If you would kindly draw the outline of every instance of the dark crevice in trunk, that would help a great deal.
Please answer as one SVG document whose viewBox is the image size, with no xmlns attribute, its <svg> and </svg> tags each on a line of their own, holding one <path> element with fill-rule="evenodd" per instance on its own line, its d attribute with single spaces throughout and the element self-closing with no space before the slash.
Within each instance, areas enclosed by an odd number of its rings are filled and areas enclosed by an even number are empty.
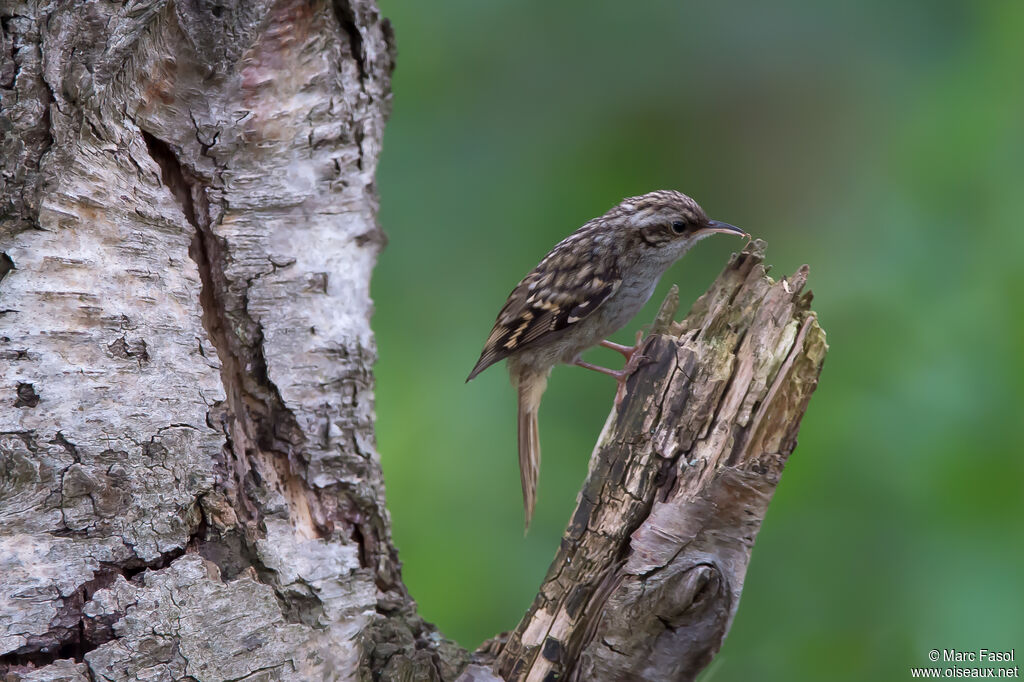
<svg viewBox="0 0 1024 682">
<path fill-rule="evenodd" d="M 103 567 L 94 574 L 93 579 L 81 585 L 75 592 L 64 598 L 50 624 L 51 628 L 48 632 L 28 637 L 28 642 L 20 648 L 0 657 L 0 679 L 7 679 L 7 674 L 30 670 L 48 665 L 60 659 L 70 659 L 81 663 L 85 654 L 113 638 L 112 633 L 103 633 L 92 628 L 83 613 L 84 607 L 100 589 L 110 586 L 121 572 L 117 568 Z"/>
<path fill-rule="evenodd" d="M 25 645 L 0 657 L 0 679 L 7 679 L 7 675 L 25 672 L 48 665 L 62 659 L 70 659 L 76 662 L 83 662 L 85 654 L 116 638 L 112 625 L 125 614 L 117 613 L 94 617 L 84 615 L 85 607 L 99 591 L 112 585 L 119 575 L 132 582 L 140 582 L 145 571 L 166 569 L 172 562 L 186 553 L 185 546 L 164 553 L 150 561 L 134 559 L 119 564 L 101 562 L 92 579 L 82 584 L 72 593 L 62 599 L 48 631 L 42 634 L 29 636 Z"/>
<path fill-rule="evenodd" d="M 365 81 L 367 76 L 366 53 L 361 32 L 355 15 L 355 11 L 350 0 L 335 0 L 332 4 L 333 9 L 340 26 L 347 36 L 349 40 L 350 49 L 358 70 L 360 83 L 365 87 Z"/>
<path fill-rule="evenodd" d="M 281 590 L 276 575 L 262 564 L 253 544 L 261 532 L 264 511 L 260 502 L 269 487 L 289 501 L 292 523 L 307 523 L 313 536 L 327 538 L 341 532 L 360 548 L 360 564 L 372 571 L 377 587 L 386 595 L 382 600 L 382 611 L 404 610 L 412 603 L 401 581 L 398 559 L 388 541 L 377 510 L 364 508 L 362 501 L 337 485 L 315 490 L 307 482 L 303 432 L 269 376 L 261 325 L 249 315 L 248 289 L 252 281 L 239 282 L 229 277 L 230 251 L 223 239 L 214 233 L 207 201 L 207 183 L 183 166 L 171 145 L 143 130 L 148 151 L 161 169 L 161 179 L 177 200 L 194 233 L 190 254 L 198 268 L 201 282 L 200 301 L 204 326 L 221 360 L 221 377 L 227 400 L 213 407 L 208 420 L 225 433 L 224 460 L 218 464 L 223 483 L 220 487 L 242 521 L 243 531 L 235 538 L 228 535 L 210 542 L 199 552 L 215 561 L 227 575 L 236 575 L 244 565 L 251 566 L 262 581 L 274 588 L 287 619 L 308 624 L 316 623 L 321 605 L 290 591 Z"/>
<path fill-rule="evenodd" d="M 14 263 L 7 253 L 3 252 L 0 252 L 0 281 L 1 283 L 8 273 L 15 269 Z"/>
<path fill-rule="evenodd" d="M 150 154 L 160 168 L 162 180 L 178 201 L 184 215 L 194 230 L 190 254 L 197 265 L 201 281 L 200 300 L 203 324 L 221 360 L 221 379 L 228 400 L 215 410 L 221 418 L 211 420 L 223 427 L 228 447 L 222 473 L 235 479 L 236 486 L 224 486 L 244 497 L 246 488 L 275 485 L 293 507 L 309 507 L 315 500 L 305 481 L 305 461 L 301 454 L 302 430 L 270 378 L 264 353 L 262 327 L 248 313 L 248 285 L 240 287 L 228 278 L 229 254 L 224 242 L 212 229 L 205 182 L 182 166 L 171 146 L 150 133 L 142 131 Z M 234 506 L 253 532 L 258 528 L 263 512 L 254 499 L 233 499 Z M 326 529 L 319 522 L 314 529 L 315 534 L 323 536 Z M 302 509 L 299 517 L 316 517 L 312 510 Z"/>
<path fill-rule="evenodd" d="M 230 257 L 226 242 L 213 232 L 205 182 L 182 166 L 171 146 L 150 133 L 142 131 L 150 154 L 161 168 L 161 179 L 177 200 L 194 233 L 190 253 L 198 268 L 201 282 L 200 301 L 203 324 L 221 362 L 221 378 L 227 400 L 213 407 L 208 420 L 225 434 L 224 457 L 218 468 L 223 482 L 219 487 L 243 523 L 237 532 L 204 526 L 195 550 L 220 568 L 222 577 L 229 580 L 250 569 L 254 577 L 273 589 L 287 621 L 322 628 L 323 605 L 315 595 L 306 595 L 282 587 L 276 573 L 264 565 L 255 549 L 265 512 L 260 501 L 266 498 L 268 488 L 286 497 L 292 523 L 309 523 L 313 536 L 328 538 L 337 519 L 323 511 L 318 494 L 307 484 L 305 459 L 302 452 L 303 432 L 269 376 L 261 325 L 249 315 L 248 280 L 241 286 L 229 277 Z M 358 537 L 358 522 L 351 522 L 352 534 Z"/>
</svg>

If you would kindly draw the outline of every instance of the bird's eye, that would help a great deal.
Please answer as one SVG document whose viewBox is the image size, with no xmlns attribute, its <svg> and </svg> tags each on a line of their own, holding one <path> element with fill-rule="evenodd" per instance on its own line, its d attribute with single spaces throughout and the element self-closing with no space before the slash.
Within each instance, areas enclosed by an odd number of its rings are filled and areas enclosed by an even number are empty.
<svg viewBox="0 0 1024 682">
<path fill-rule="evenodd" d="M 685 231 L 686 227 L 686 223 L 683 221 L 677 221 L 672 222 L 672 228 L 673 232 L 677 234 L 681 234 Z"/>
</svg>

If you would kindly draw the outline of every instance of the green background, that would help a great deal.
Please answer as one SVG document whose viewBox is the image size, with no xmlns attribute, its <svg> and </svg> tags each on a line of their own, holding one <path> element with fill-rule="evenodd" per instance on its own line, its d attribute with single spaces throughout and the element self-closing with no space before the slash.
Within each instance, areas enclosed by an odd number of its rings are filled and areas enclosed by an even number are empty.
<svg viewBox="0 0 1024 682">
<path fill-rule="evenodd" d="M 624 197 L 658 188 L 677 188 L 697 198 L 709 213 L 765 239 L 776 276 L 809 262 L 815 306 L 832 348 L 792 457 L 759 536 L 732 633 L 703 680 L 904 680 L 932 648 L 1012 648 L 1024 659 L 1024 309 L 1024 2 L 920 2 L 637 3 L 380 0 L 397 33 L 394 113 L 386 131 L 379 175 L 382 225 L 391 238 L 375 274 L 379 439 L 395 533 L 407 582 L 426 617 L 467 648 L 519 622 L 553 557 L 615 390 L 609 378 L 574 368 L 556 368 L 540 413 L 544 457 L 535 525 L 524 540 L 515 447 L 515 399 L 502 364 L 463 384 L 507 292 L 556 242 Z M 650 318 L 670 284 L 679 283 L 685 308 L 716 275 L 740 240 L 709 238 L 667 273 L 648 308 L 615 338 L 625 343 Z M 587 358 L 617 367 L 618 356 L 599 348 Z"/>
</svg>

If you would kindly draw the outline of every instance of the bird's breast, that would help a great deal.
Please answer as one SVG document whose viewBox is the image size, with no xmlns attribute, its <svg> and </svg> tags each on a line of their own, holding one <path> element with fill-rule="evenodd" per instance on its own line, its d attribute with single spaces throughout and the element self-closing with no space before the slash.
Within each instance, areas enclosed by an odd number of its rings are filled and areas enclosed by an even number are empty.
<svg viewBox="0 0 1024 682">
<path fill-rule="evenodd" d="M 578 333 L 574 335 L 580 350 L 594 346 L 629 323 L 650 298 L 657 282 L 631 280 L 625 279 L 616 292 L 596 310 L 594 314 L 581 322 Z"/>
<path fill-rule="evenodd" d="M 657 280 L 646 279 L 640 280 L 624 279 L 622 284 L 607 304 L 607 324 L 611 327 L 606 333 L 610 334 L 624 326 L 635 316 L 651 297 L 657 284 Z"/>
</svg>

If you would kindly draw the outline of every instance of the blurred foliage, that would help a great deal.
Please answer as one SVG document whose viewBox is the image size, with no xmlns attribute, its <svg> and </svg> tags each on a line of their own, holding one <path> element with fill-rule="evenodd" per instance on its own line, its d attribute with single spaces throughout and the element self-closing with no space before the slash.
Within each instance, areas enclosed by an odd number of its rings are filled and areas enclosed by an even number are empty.
<svg viewBox="0 0 1024 682">
<path fill-rule="evenodd" d="M 375 273 L 379 437 L 394 527 L 407 581 L 425 616 L 467 648 L 518 623 L 556 549 L 615 389 L 610 379 L 573 368 L 556 368 L 541 410 L 543 453 L 537 517 L 525 540 L 515 450 L 515 400 L 502 364 L 464 385 L 498 309 L 515 283 L 562 237 L 629 194 L 674 187 L 696 197 L 709 213 L 767 240 L 776 276 L 809 262 L 818 315 L 832 345 L 822 379 L 753 555 L 740 607 L 726 645 L 703 680 L 905 680 L 932 648 L 1024 648 L 1024 287 L 1022 209 L 1024 169 L 1024 2 L 978 1 L 716 3 L 379 0 L 395 26 L 399 51 L 394 103 L 379 174 L 382 224 L 391 238 Z M 685 307 L 702 292 L 740 242 L 718 236 L 705 242 L 667 273 L 647 310 L 615 338 L 625 343 L 650 319 L 669 285 L 679 283 Z M 600 348 L 587 357 L 615 366 L 619 357 Z"/>
</svg>

